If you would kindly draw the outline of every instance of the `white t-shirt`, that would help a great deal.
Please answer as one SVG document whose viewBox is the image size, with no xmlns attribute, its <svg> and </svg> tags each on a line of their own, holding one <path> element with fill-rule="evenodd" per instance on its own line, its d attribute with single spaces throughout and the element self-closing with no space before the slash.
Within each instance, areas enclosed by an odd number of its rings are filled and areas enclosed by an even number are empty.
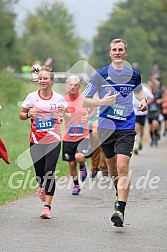
<svg viewBox="0 0 167 252">
<path fill-rule="evenodd" d="M 61 121 L 59 116 L 58 111 L 59 106 L 64 106 L 65 108 L 67 107 L 67 103 L 63 97 L 55 92 L 52 92 L 51 96 L 47 99 L 44 99 L 44 98 L 40 96 L 40 92 L 39 90 L 28 94 L 28 95 L 22 104 L 22 107 L 28 109 L 32 108 L 36 108 L 36 112 L 34 117 L 31 120 L 30 142 L 38 144 L 48 144 L 56 142 L 61 141 L 60 127 L 60 123 Z"/>
<path fill-rule="evenodd" d="M 143 112 L 139 110 L 138 109 L 138 108 L 140 101 L 136 99 L 135 95 L 134 94 L 133 92 L 133 103 L 135 115 L 138 116 L 146 115 L 148 114 L 148 110 L 147 110 Z M 143 87 L 143 91 L 144 89 L 145 95 L 147 100 L 152 99 L 154 97 L 150 89 L 144 85 L 142 85 Z"/>
</svg>

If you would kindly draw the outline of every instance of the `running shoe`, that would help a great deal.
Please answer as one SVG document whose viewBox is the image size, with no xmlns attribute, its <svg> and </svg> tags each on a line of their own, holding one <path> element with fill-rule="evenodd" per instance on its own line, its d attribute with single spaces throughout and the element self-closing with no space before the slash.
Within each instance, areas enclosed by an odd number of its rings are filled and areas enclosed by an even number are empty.
<svg viewBox="0 0 167 252">
<path fill-rule="evenodd" d="M 43 219 L 51 219 L 51 213 L 50 209 L 46 206 L 45 205 L 41 213 L 40 217 Z"/>
<path fill-rule="evenodd" d="M 154 144 L 157 148 L 158 145 L 158 142 L 155 138 L 155 140 L 152 140 L 150 144 L 151 148 Z"/>
<path fill-rule="evenodd" d="M 87 175 L 87 172 L 86 163 L 83 168 L 80 168 L 80 178 L 82 182 L 86 179 Z"/>
<path fill-rule="evenodd" d="M 108 177 L 108 172 L 103 172 L 102 170 L 102 176 L 104 177 Z"/>
<path fill-rule="evenodd" d="M 151 148 L 154 144 L 154 140 L 151 140 L 150 144 Z"/>
<path fill-rule="evenodd" d="M 165 129 L 163 135 L 163 136 L 167 136 L 167 129 Z"/>
<path fill-rule="evenodd" d="M 123 213 L 117 210 L 115 210 L 113 216 L 112 214 L 111 220 L 114 224 L 114 226 L 119 227 L 123 227 L 124 217 Z"/>
<path fill-rule="evenodd" d="M 159 132 L 157 134 L 157 140 L 160 140 L 161 136 Z"/>
<path fill-rule="evenodd" d="M 134 148 L 133 153 L 134 151 L 134 154 L 138 155 L 138 148 Z"/>
<path fill-rule="evenodd" d="M 97 177 L 97 175 L 100 170 L 101 169 L 97 168 L 91 171 L 92 174 L 91 175 L 92 179 L 96 179 Z"/>
<path fill-rule="evenodd" d="M 142 150 L 143 146 L 142 142 L 140 142 L 139 145 L 139 150 Z"/>
<path fill-rule="evenodd" d="M 157 148 L 158 144 L 158 140 L 156 138 L 154 141 L 154 144 Z"/>
<path fill-rule="evenodd" d="M 75 185 L 73 188 L 72 195 L 79 195 L 80 191 L 80 189 L 79 185 Z"/>
<path fill-rule="evenodd" d="M 118 202 L 118 196 L 116 196 L 114 204 L 114 211 L 116 211 L 117 210 L 119 205 Z"/>
<path fill-rule="evenodd" d="M 44 203 L 45 199 L 45 188 L 41 187 L 38 189 L 38 195 L 42 202 L 43 201 Z"/>
</svg>

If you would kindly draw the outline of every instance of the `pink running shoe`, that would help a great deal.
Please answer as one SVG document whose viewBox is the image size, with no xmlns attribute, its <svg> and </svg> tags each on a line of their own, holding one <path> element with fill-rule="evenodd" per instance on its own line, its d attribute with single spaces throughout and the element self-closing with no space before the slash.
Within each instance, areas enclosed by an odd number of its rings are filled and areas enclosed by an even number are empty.
<svg viewBox="0 0 167 252">
<path fill-rule="evenodd" d="M 45 199 L 45 188 L 41 187 L 38 189 L 38 195 L 42 202 L 43 201 L 44 203 Z"/>
<path fill-rule="evenodd" d="M 73 188 L 72 195 L 79 195 L 80 191 L 80 189 L 79 185 L 75 185 Z"/>
<path fill-rule="evenodd" d="M 43 219 L 51 219 L 51 213 L 50 209 L 46 206 L 45 205 L 41 213 L 40 217 Z"/>
</svg>

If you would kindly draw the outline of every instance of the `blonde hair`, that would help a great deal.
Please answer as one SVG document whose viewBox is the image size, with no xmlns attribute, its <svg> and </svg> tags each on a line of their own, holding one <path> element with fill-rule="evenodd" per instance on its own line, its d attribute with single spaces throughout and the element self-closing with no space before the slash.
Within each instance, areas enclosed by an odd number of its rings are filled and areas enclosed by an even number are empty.
<svg viewBox="0 0 167 252">
<path fill-rule="evenodd" d="M 126 53 L 127 51 L 127 42 L 124 40 L 120 38 L 115 38 L 117 39 L 114 39 L 110 42 L 109 47 L 109 52 L 111 49 L 111 44 L 114 44 L 122 42 L 124 45 Z"/>
<path fill-rule="evenodd" d="M 156 79 L 154 78 L 150 80 L 149 83 L 152 83 L 156 85 L 156 87 L 159 87 L 160 86 L 160 82 Z"/>
<path fill-rule="evenodd" d="M 51 67 L 47 67 L 37 68 L 33 67 L 33 70 L 32 68 L 31 73 L 34 73 L 39 74 L 39 72 L 44 71 L 48 72 L 50 76 L 51 79 L 54 79 L 54 73 Z"/>
</svg>

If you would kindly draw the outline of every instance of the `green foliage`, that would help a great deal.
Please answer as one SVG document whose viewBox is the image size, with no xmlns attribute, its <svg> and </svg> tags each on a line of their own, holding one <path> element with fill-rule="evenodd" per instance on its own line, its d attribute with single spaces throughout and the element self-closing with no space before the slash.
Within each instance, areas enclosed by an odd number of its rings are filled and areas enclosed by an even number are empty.
<svg viewBox="0 0 167 252">
<path fill-rule="evenodd" d="M 15 74 L 10 73 L 0 72 L 0 104 L 2 105 L 6 105 L 11 104 L 16 105 L 16 104 L 18 100 L 21 95 L 21 93 L 23 89 L 23 85 L 24 81 L 20 79 L 18 79 L 15 75 Z"/>
<path fill-rule="evenodd" d="M 3 1 L 1 0 L 0 5 L 0 47 L 1 54 L 0 61 L 0 68 L 2 68 L 7 64 L 11 62 L 10 59 L 10 58 L 14 44 L 15 39 L 14 22 L 15 18 L 15 14 L 12 12 L 11 7 L 15 1 L 10 0 L 6 1 Z"/>
<path fill-rule="evenodd" d="M 25 26 L 25 31 L 22 40 L 22 53 L 24 52 L 26 58 L 29 62 L 33 62 L 35 60 L 40 60 L 42 64 L 47 57 L 52 57 L 54 60 L 54 64 L 53 68 L 57 71 L 65 71 L 73 64 L 78 60 L 79 56 L 78 50 L 80 41 L 79 40 L 75 33 L 72 16 L 68 13 L 66 9 L 62 4 L 56 2 L 51 5 L 51 4 L 44 5 L 37 9 L 35 14 L 30 14 L 27 18 Z"/>
<path fill-rule="evenodd" d="M 16 72 L 20 72 L 22 64 L 27 64 L 31 66 L 34 61 L 39 60 L 43 64 L 47 57 L 52 57 L 54 61 L 53 69 L 56 71 L 67 71 L 79 58 L 79 51 L 80 39 L 76 36 L 72 14 L 71 16 L 64 5 L 57 1 L 41 5 L 33 14 L 28 14 L 25 22 L 24 31 L 21 37 L 19 37 L 14 29 L 16 16 L 13 11 L 14 4 L 16 4 L 18 0 L 0 0 L 0 15 L 1 19 L 0 26 L 0 49 L 1 53 L 0 64 L 0 69 L 3 69 L 5 65 L 9 64 L 15 68 Z"/>
<path fill-rule="evenodd" d="M 166 13 L 167 11 L 167 0 L 162 0 L 162 11 Z"/>
<path fill-rule="evenodd" d="M 128 61 L 131 63 L 133 63 L 137 61 L 138 65 L 138 70 L 141 71 L 143 80 L 143 82 L 147 82 L 147 81 L 149 78 L 150 70 L 152 66 L 152 50 L 147 41 L 147 39 L 146 32 L 142 29 L 143 28 L 139 26 L 134 30 L 130 31 L 129 29 L 125 30 L 124 37 L 127 42 L 128 42 L 128 46 L 129 50 L 127 60 Z M 142 50 L 139 49 L 139 47 L 140 49 L 142 44 Z M 145 53 L 147 50 L 147 54 Z M 135 37 L 135 41 L 134 39 Z"/>
<path fill-rule="evenodd" d="M 143 0 L 133 1 L 129 0 L 129 1 L 119 4 L 120 8 L 125 8 L 130 10 L 136 18 L 139 25 L 143 27 L 143 28 L 147 34 L 147 39 L 149 43 L 153 50 L 153 61 L 154 63 L 158 63 L 162 69 L 166 70 L 166 59 L 161 55 L 164 55 L 167 51 L 166 45 L 167 43 L 167 36 L 166 32 L 167 22 L 167 16 L 165 12 L 163 10 L 163 0 L 158 1 L 154 0 L 141 1 Z M 160 54 L 157 52 L 161 52 Z"/>
<path fill-rule="evenodd" d="M 90 59 L 91 63 L 96 67 L 100 67 L 103 65 L 109 64 L 110 60 L 108 56 L 108 46 L 111 40 L 115 38 L 120 37 L 127 41 L 129 50 L 127 59 L 130 63 L 137 62 L 139 63 L 139 67 L 145 80 L 147 80 L 149 76 L 151 69 L 153 63 L 158 63 L 162 70 L 167 71 L 166 59 L 162 56 L 167 54 L 167 46 L 166 48 L 167 40 L 166 28 L 167 26 L 167 17 L 163 9 L 162 1 L 151 0 L 145 1 L 141 0 L 135 1 L 133 0 L 119 1 L 114 11 L 110 14 L 109 19 L 101 24 L 98 28 L 98 33 L 93 42 L 93 52 Z"/>
</svg>

